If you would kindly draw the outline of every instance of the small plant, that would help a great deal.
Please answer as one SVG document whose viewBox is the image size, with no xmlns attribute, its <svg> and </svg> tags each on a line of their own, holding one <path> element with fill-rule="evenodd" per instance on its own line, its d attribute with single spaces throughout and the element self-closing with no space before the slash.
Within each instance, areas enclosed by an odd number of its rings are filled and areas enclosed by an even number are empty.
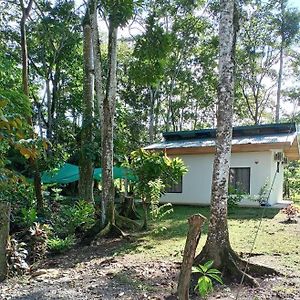
<svg viewBox="0 0 300 300">
<path fill-rule="evenodd" d="M 31 227 L 37 220 L 37 212 L 35 208 L 36 207 L 31 207 L 27 209 L 28 208 L 23 207 L 22 209 L 21 207 L 21 221 L 20 219 L 21 225 L 22 223 L 24 227 L 27 228 Z"/>
<path fill-rule="evenodd" d="M 57 237 L 51 238 L 49 239 L 47 244 L 49 251 L 56 254 L 63 253 L 70 249 L 74 246 L 75 242 L 75 236 L 73 235 L 67 237 L 63 239 Z"/>
<path fill-rule="evenodd" d="M 295 221 L 297 222 L 295 218 L 296 218 L 296 217 L 300 211 L 297 207 L 292 205 L 293 204 L 289 204 L 286 208 L 281 209 L 281 213 L 282 211 L 287 217 L 286 222 L 289 223 L 294 223 Z"/>
<path fill-rule="evenodd" d="M 212 260 L 208 260 L 204 265 L 200 265 L 192 268 L 192 272 L 195 273 L 200 273 L 200 277 L 199 278 L 196 287 L 194 288 L 199 290 L 198 291 L 201 297 L 204 297 L 213 291 L 213 281 L 217 281 L 218 283 L 223 284 L 223 282 L 220 276 L 221 272 L 218 270 L 214 268 L 212 268 L 214 262 Z"/>
<path fill-rule="evenodd" d="M 264 206 L 268 204 L 268 200 L 270 188 L 269 187 L 269 183 L 267 180 L 262 187 L 260 189 L 258 196 L 258 200 L 261 206 Z"/>
<path fill-rule="evenodd" d="M 7 254 L 8 266 L 9 274 L 10 276 L 17 275 L 21 275 L 28 271 L 29 270 L 29 266 L 26 261 L 28 255 L 28 251 L 26 249 L 26 243 L 22 242 L 20 242 L 14 238 L 12 236 L 9 240 L 7 250 Z"/>
<path fill-rule="evenodd" d="M 238 205 L 241 201 L 245 195 L 245 193 L 244 193 L 238 189 L 235 188 L 231 186 L 229 186 L 228 191 L 228 208 L 234 208 L 238 206 Z"/>
<path fill-rule="evenodd" d="M 34 223 L 34 224 L 30 229 L 31 238 L 30 241 L 30 259 L 32 262 L 36 262 L 44 258 L 46 254 L 47 248 L 48 235 L 49 235 L 50 231 L 50 227 L 46 224 Z"/>
<path fill-rule="evenodd" d="M 70 235 L 75 234 L 79 234 L 90 228 L 94 223 L 94 208 L 92 204 L 87 202 L 83 200 L 79 200 L 74 206 L 62 205 L 60 210 L 58 214 L 54 218 L 53 226 L 54 232 L 59 238 L 64 238 Z"/>
</svg>

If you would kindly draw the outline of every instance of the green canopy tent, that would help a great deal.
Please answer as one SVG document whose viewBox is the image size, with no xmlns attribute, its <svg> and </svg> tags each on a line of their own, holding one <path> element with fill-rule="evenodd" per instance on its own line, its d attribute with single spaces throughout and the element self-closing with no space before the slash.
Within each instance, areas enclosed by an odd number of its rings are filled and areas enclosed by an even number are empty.
<svg viewBox="0 0 300 300">
<path fill-rule="evenodd" d="M 79 180 L 79 168 L 78 166 L 66 163 L 63 167 L 58 170 L 43 172 L 42 175 L 41 182 L 47 184 L 56 183 L 65 184 L 77 181 Z M 114 179 L 126 179 L 130 181 L 136 181 L 136 176 L 132 174 L 131 170 L 125 168 L 119 167 L 113 167 L 113 173 Z M 95 180 L 100 181 L 102 177 L 102 168 L 95 168 L 94 172 L 94 176 L 93 176 Z"/>
</svg>

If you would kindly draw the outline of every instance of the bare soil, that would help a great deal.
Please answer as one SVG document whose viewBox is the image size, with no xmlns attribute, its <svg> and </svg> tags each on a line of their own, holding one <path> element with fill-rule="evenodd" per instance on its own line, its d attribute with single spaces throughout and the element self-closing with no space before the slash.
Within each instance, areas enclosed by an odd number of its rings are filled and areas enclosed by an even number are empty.
<svg viewBox="0 0 300 300">
<path fill-rule="evenodd" d="M 140 254 L 121 254 L 119 250 L 127 241 L 117 239 L 97 241 L 97 245 L 76 248 L 63 255 L 47 258 L 32 270 L 30 274 L 19 277 L 11 278 L 0 284 L 0 299 L 11 300 L 74 299 L 78 300 L 91 299 L 176 299 L 175 294 L 180 263 L 169 259 L 161 260 L 152 260 L 146 259 Z M 236 284 L 220 286 L 216 287 L 208 299 L 260 299 L 296 299 L 300 300 L 300 283 L 299 274 L 291 274 L 281 277 L 262 278 L 259 288 L 240 287 Z M 274 263 L 270 257 L 259 256 L 253 257 L 252 261 L 262 261 L 266 260 Z M 192 292 L 191 299 L 201 298 Z"/>
</svg>

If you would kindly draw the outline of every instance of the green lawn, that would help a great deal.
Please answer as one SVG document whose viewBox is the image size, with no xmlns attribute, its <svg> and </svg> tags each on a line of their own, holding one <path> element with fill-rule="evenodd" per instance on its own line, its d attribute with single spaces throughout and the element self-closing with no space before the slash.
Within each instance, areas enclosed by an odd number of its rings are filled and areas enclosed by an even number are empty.
<svg viewBox="0 0 300 300">
<path fill-rule="evenodd" d="M 151 223 L 151 232 L 146 234 L 139 234 L 134 242 L 129 243 L 119 250 L 117 254 L 128 253 L 134 255 L 142 254 L 145 259 L 161 258 L 173 260 L 181 260 L 181 255 L 185 242 L 187 230 L 187 218 L 193 214 L 200 213 L 209 218 L 209 208 L 205 207 L 179 206 L 174 206 L 174 212 L 169 215 L 163 220 L 156 223 Z M 254 251 L 255 254 L 262 254 L 264 258 L 268 257 L 268 262 L 278 268 L 293 271 L 299 271 L 300 255 L 299 235 L 300 233 L 300 224 L 285 224 L 281 222 L 286 218 L 278 209 L 266 208 L 264 212 L 264 216 L 255 246 Z M 255 234 L 257 230 L 263 209 L 261 208 L 237 208 L 230 212 L 228 217 L 230 237 L 233 249 L 240 253 L 250 253 Z M 206 239 L 208 226 L 208 220 L 204 226 L 199 245 L 199 252 L 204 244 Z"/>
</svg>

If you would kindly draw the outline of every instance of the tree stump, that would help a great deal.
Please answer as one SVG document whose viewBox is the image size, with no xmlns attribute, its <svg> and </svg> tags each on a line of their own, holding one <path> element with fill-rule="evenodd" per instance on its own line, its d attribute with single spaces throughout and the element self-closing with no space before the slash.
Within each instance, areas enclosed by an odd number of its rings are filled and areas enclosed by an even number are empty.
<svg viewBox="0 0 300 300">
<path fill-rule="evenodd" d="M 187 238 L 184 251 L 183 260 L 179 277 L 177 291 L 177 295 L 179 300 L 189 300 L 189 289 L 191 277 L 191 271 L 194 260 L 196 250 L 201 234 L 201 228 L 206 219 L 205 217 L 200 214 L 197 214 L 192 216 L 188 219 L 189 227 Z"/>
<path fill-rule="evenodd" d="M 7 251 L 7 246 L 9 234 L 10 214 L 10 204 L 5 202 L 0 202 L 0 282 L 4 280 L 7 276 L 7 269 L 8 271 L 7 264 L 7 255 L 6 257 Z"/>
</svg>

